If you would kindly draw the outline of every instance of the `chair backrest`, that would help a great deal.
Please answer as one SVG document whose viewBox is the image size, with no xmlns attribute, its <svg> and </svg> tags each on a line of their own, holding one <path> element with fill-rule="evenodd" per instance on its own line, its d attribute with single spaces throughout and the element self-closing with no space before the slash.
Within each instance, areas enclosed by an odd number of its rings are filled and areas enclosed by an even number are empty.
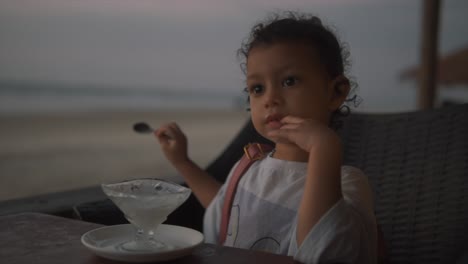
<svg viewBox="0 0 468 264">
<path fill-rule="evenodd" d="M 375 193 L 375 207 L 376 215 L 385 237 L 390 263 L 453 263 L 467 247 L 468 239 L 468 104 L 446 107 L 435 110 L 393 114 L 353 114 L 344 119 L 343 127 L 339 132 L 343 140 L 345 164 L 353 165 L 363 170 L 368 177 Z"/>
<path fill-rule="evenodd" d="M 375 210 L 378 221 L 384 234 L 391 263 L 454 263 L 468 243 L 468 104 L 441 108 L 435 110 L 393 114 L 368 114 L 354 113 L 343 119 L 343 126 L 338 132 L 343 139 L 345 164 L 355 166 L 363 170 L 368 177 L 375 193 Z M 215 176 L 220 182 L 224 182 L 230 169 L 243 153 L 243 146 L 250 142 L 259 142 L 265 144 L 273 144 L 256 133 L 250 120 L 225 150 L 207 169 L 210 174 Z M 191 199 L 172 215 L 173 219 L 179 219 L 175 223 L 202 230 L 203 209 L 195 198 Z"/>
</svg>

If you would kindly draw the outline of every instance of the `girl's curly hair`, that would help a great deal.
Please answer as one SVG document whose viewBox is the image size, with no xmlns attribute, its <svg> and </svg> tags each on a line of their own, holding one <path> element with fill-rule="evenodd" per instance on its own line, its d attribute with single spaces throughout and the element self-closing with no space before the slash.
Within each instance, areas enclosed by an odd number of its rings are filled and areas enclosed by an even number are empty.
<svg viewBox="0 0 468 264">
<path fill-rule="evenodd" d="M 241 57 L 241 70 L 246 75 L 246 64 L 250 51 L 255 47 L 261 45 L 269 45 L 283 41 L 300 41 L 305 42 L 317 51 L 320 61 L 331 79 L 333 79 L 348 72 L 350 66 L 348 46 L 346 43 L 340 42 L 331 29 L 323 25 L 321 20 L 316 16 L 288 11 L 280 14 L 276 13 L 269 16 L 266 20 L 255 25 L 252 29 L 248 38 L 243 42 L 241 47 L 238 51 L 238 56 Z M 353 103 L 356 107 L 360 102 L 360 98 L 353 94 L 357 87 L 356 82 L 348 77 L 348 83 L 352 88 L 348 98 L 342 106 L 333 113 L 329 125 L 337 130 L 342 124 L 341 118 L 350 114 L 350 109 L 347 103 Z"/>
</svg>

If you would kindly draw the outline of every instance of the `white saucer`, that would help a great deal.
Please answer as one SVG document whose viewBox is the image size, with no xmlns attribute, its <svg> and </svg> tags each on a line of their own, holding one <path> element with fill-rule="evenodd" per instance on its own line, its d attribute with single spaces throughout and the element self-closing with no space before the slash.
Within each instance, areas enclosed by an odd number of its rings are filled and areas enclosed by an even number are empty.
<svg viewBox="0 0 468 264">
<path fill-rule="evenodd" d="M 132 239 L 135 234 L 135 228 L 129 224 L 117 225 L 98 228 L 85 233 L 81 238 L 81 242 L 89 249 L 99 256 L 113 260 L 129 262 L 155 262 L 171 260 L 191 254 L 195 248 L 203 242 L 204 238 L 203 234 L 195 230 L 183 227 L 171 225 L 160 225 L 156 231 L 154 236 L 159 240 L 175 247 L 172 249 L 162 249 L 155 251 L 143 251 L 134 252 L 119 249 L 116 245 L 120 245 L 121 243 Z"/>
</svg>

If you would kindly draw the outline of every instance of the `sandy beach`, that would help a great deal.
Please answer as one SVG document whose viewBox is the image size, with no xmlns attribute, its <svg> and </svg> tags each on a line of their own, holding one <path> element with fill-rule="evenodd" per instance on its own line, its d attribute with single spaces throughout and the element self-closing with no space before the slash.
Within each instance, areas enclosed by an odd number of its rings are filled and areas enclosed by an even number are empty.
<svg viewBox="0 0 468 264">
<path fill-rule="evenodd" d="M 185 132 L 189 141 L 189 154 L 192 159 L 203 167 L 210 163 L 224 148 L 236 134 L 248 118 L 248 113 L 241 111 L 217 110 L 179 110 L 177 111 L 139 112 L 114 112 L 45 114 L 47 113 L 21 114 L 0 114 L 0 201 L 26 197 L 53 192 L 76 189 L 96 185 L 102 182 L 110 182 L 142 177 L 159 177 L 181 182 L 181 179 L 164 157 L 156 140 L 150 135 L 138 135 L 131 130 L 134 122 L 145 121 L 156 127 L 168 121 L 176 121 Z"/>
</svg>

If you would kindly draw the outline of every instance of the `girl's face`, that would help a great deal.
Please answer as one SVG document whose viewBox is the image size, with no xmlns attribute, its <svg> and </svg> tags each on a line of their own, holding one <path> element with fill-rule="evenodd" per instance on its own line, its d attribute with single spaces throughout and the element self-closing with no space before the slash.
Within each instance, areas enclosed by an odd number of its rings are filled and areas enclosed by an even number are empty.
<svg viewBox="0 0 468 264">
<path fill-rule="evenodd" d="M 347 94 L 338 99 L 334 87 L 337 80 L 330 80 L 324 68 L 320 63 L 317 55 L 311 47 L 299 42 L 280 42 L 270 45 L 259 45 L 250 50 L 247 61 L 247 88 L 249 95 L 251 114 L 253 123 L 256 129 L 262 136 L 266 137 L 268 131 L 281 128 L 280 120 L 285 116 L 290 115 L 308 119 L 313 119 L 322 123 L 328 125 L 331 113 L 341 105 Z"/>
</svg>

